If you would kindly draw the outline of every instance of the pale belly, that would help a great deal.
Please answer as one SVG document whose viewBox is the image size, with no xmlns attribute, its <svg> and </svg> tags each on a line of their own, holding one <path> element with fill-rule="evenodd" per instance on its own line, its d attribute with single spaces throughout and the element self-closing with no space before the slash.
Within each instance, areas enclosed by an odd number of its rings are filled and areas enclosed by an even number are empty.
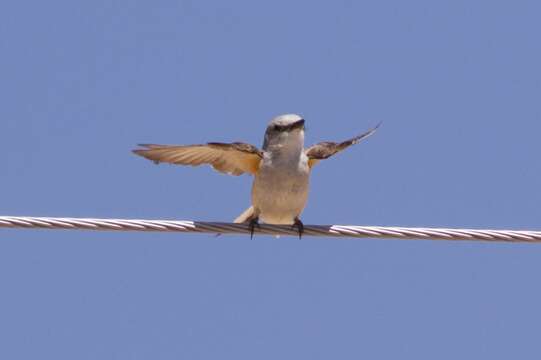
<svg viewBox="0 0 541 360">
<path fill-rule="evenodd" d="M 252 204 L 254 207 L 255 213 L 259 216 L 259 220 L 265 223 L 276 224 L 293 224 L 296 217 L 300 216 L 306 204 L 308 195 L 309 173 L 308 165 L 304 164 L 293 168 L 288 167 L 273 169 L 263 166 L 255 177 L 252 190 Z"/>
</svg>

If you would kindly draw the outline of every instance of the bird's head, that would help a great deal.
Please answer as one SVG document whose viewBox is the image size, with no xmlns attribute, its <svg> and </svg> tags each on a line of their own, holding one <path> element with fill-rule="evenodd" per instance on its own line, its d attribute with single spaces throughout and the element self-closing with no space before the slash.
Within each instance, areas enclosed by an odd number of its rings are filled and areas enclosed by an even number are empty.
<svg viewBox="0 0 541 360">
<path fill-rule="evenodd" d="M 300 116 L 296 114 L 285 114 L 276 117 L 270 122 L 266 130 L 263 147 L 264 150 L 269 150 L 295 147 L 302 149 L 304 145 L 304 135 L 305 125 L 304 127 L 305 120 Z"/>
</svg>

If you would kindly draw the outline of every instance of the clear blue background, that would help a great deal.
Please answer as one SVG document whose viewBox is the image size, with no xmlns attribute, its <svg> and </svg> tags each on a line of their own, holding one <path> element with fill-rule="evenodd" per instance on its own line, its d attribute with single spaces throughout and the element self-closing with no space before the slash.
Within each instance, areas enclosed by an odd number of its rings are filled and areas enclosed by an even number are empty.
<svg viewBox="0 0 541 360">
<path fill-rule="evenodd" d="M 295 111 L 307 118 L 307 144 L 327 140 L 343 140 L 384 121 L 376 136 L 319 165 L 313 172 L 311 197 L 303 217 L 305 223 L 540 229 L 541 29 L 539 1 L 272 1 L 5 1 L 0 2 L 0 145 L 3 159 L 0 175 L 0 215 L 59 216 L 231 220 L 249 205 L 250 176 L 229 177 L 201 168 L 156 166 L 129 153 L 137 142 L 190 144 L 208 141 L 246 141 L 260 146 L 267 122 L 275 115 Z M 527 244 L 424 241 L 307 239 L 234 236 L 22 230 L 0 230 L 0 359 L 375 359 L 540 358 L 541 246 Z"/>
</svg>

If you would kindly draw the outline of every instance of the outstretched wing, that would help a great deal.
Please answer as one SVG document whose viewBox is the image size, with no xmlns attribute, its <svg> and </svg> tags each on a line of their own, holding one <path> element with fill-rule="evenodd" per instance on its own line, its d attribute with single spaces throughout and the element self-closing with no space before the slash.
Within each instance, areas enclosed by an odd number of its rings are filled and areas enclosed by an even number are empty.
<svg viewBox="0 0 541 360">
<path fill-rule="evenodd" d="M 246 173 L 255 174 L 259 167 L 260 162 L 262 158 L 262 152 L 256 147 L 252 145 L 238 142 L 233 143 L 210 143 L 198 145 L 166 145 L 140 144 L 141 149 L 132 150 L 134 153 L 153 161 L 157 164 L 164 162 L 174 164 L 198 166 L 204 164 L 209 164 L 216 170 L 220 172 L 236 176 Z"/>
<path fill-rule="evenodd" d="M 378 129 L 381 123 L 376 126 L 368 131 L 355 137 L 339 143 L 333 142 L 322 142 L 314 145 L 306 149 L 305 152 L 309 160 L 309 166 L 311 167 L 317 163 L 321 160 L 326 159 L 335 154 L 343 150 L 352 145 L 357 143 L 371 135 Z"/>
</svg>

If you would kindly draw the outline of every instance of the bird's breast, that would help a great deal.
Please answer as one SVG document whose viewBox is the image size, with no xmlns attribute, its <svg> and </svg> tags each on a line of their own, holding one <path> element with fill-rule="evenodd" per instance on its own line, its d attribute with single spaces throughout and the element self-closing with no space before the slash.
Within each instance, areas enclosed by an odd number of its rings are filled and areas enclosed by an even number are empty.
<svg viewBox="0 0 541 360">
<path fill-rule="evenodd" d="M 255 177 L 252 192 L 252 201 L 254 206 L 260 213 L 261 220 L 268 223 L 282 224 L 292 224 L 295 218 L 300 215 L 307 201 L 309 180 L 309 169 L 306 159 L 302 158 L 295 161 L 280 161 L 276 159 L 265 159 Z"/>
</svg>

